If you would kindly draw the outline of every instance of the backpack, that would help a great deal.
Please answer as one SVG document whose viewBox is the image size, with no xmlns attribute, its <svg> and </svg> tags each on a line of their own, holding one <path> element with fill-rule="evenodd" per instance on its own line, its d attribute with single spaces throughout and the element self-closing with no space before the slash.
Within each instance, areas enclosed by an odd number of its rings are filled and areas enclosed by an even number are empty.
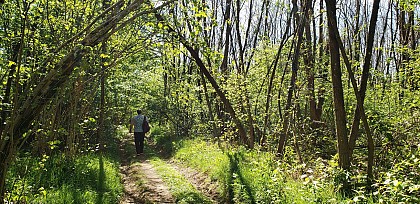
<svg viewBox="0 0 420 204">
<path fill-rule="evenodd" d="M 144 118 L 142 126 L 143 132 L 146 133 L 150 131 L 150 127 L 148 122 L 147 121 L 146 116 L 144 116 Z"/>
</svg>

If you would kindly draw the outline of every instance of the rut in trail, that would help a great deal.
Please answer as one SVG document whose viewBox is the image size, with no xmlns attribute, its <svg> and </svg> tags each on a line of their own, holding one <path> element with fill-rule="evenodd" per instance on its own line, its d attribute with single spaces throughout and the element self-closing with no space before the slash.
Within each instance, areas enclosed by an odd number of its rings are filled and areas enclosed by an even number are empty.
<svg viewBox="0 0 420 204">
<path fill-rule="evenodd" d="M 204 173 L 197 171 L 194 169 L 186 166 L 181 163 L 172 160 L 168 162 L 168 163 L 183 176 L 188 179 L 189 182 L 199 191 L 208 198 L 209 198 L 211 202 L 216 203 L 228 203 L 227 199 L 222 198 L 219 192 L 218 191 L 219 185 L 217 182 L 213 181 L 209 178 L 209 176 Z"/>
<path fill-rule="evenodd" d="M 124 196 L 120 203 L 122 204 L 131 203 L 176 203 L 170 192 L 168 188 L 156 172 L 153 167 L 145 157 L 146 156 L 135 157 L 133 151 L 128 151 L 131 146 L 134 146 L 131 134 L 122 140 L 120 148 L 120 155 L 122 160 L 122 164 L 120 168 L 122 176 L 122 181 L 124 185 Z"/>
</svg>

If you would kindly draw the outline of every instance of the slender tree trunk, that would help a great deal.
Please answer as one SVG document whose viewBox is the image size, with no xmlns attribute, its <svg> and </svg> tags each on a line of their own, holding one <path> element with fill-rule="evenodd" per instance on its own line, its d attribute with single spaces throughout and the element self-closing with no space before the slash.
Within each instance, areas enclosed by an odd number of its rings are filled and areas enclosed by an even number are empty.
<svg viewBox="0 0 420 204">
<path fill-rule="evenodd" d="M 9 165 L 11 162 L 15 152 L 13 148 L 15 145 L 10 143 L 13 143 L 13 140 L 8 140 L 4 142 L 2 142 L 2 145 L 4 145 L 4 147 L 0 153 L 0 203 L 3 204 L 4 202 L 5 196 L 4 198 L 6 189 L 5 188 L 6 180 L 6 176 L 9 166 Z"/>
<path fill-rule="evenodd" d="M 244 50 L 246 46 L 249 35 L 250 24 L 252 17 L 251 13 L 252 11 L 252 6 L 253 0 L 250 1 L 250 14 L 248 20 L 248 26 L 245 35 L 245 41 L 243 44 L 240 29 L 240 23 L 241 19 L 240 14 L 241 7 L 240 6 L 240 0 L 236 0 L 236 13 L 235 17 L 236 33 L 236 43 L 238 47 L 239 53 L 239 65 L 237 66 L 238 74 L 246 78 L 246 74 L 244 56 Z M 253 118 L 251 110 L 251 106 L 249 97 L 247 89 L 247 82 L 241 82 L 240 86 L 245 88 L 239 92 L 242 94 L 245 99 L 245 104 L 244 111 L 247 116 L 247 120 L 249 129 L 249 141 L 246 142 L 250 148 L 254 147 L 255 134 Z M 247 59 L 250 60 L 252 59 Z"/>
<path fill-rule="evenodd" d="M 269 122 L 269 112 L 272 95 L 273 84 L 276 73 L 276 71 L 281 52 L 283 48 L 287 41 L 287 37 L 291 26 L 291 20 L 294 14 L 296 13 L 297 9 L 295 6 L 290 13 L 287 22 L 285 31 L 283 35 L 282 40 L 276 54 L 276 56 L 272 64 L 271 64 L 269 69 L 273 69 L 270 77 L 267 92 L 265 107 L 264 122 L 262 137 L 260 141 L 260 145 L 265 145 L 266 141 L 266 129 L 268 128 Z"/>
<path fill-rule="evenodd" d="M 230 19 L 231 14 L 231 8 L 232 0 L 226 0 L 226 9 L 224 17 L 224 21 L 226 24 L 225 44 L 224 50 L 224 54 L 221 65 L 220 67 L 223 74 L 226 75 L 227 75 L 228 68 L 227 63 L 228 63 L 228 59 L 230 47 L 230 38 L 232 27 L 232 23 Z"/>
<path fill-rule="evenodd" d="M 361 18 L 361 0 L 356 0 L 356 5 L 355 12 L 356 12 L 355 16 L 355 20 L 356 24 L 352 34 L 353 41 L 350 43 L 354 46 L 353 49 L 353 59 L 355 63 L 356 61 L 357 66 L 354 67 L 354 72 L 356 72 L 357 71 L 359 66 L 361 51 L 360 49 L 361 41 L 360 20 Z"/>
<path fill-rule="evenodd" d="M 307 3 L 303 8 L 304 13 L 300 19 L 297 19 L 298 30 L 297 33 L 297 40 L 293 56 L 292 69 L 292 73 L 288 91 L 288 95 L 286 105 L 284 112 L 283 123 L 283 129 L 280 135 L 277 151 L 277 154 L 282 155 L 284 151 L 284 149 L 289 132 L 289 124 L 292 101 L 294 91 L 296 88 L 296 82 L 299 66 L 299 61 L 300 51 L 303 39 L 304 23 L 306 14 L 308 10 L 309 5 Z M 298 5 L 295 0 L 294 2 L 294 7 Z"/>
<path fill-rule="evenodd" d="M 104 150 L 103 149 L 103 141 L 105 134 L 105 123 L 104 125 L 105 118 L 104 120 L 105 114 L 105 86 L 106 76 L 105 69 L 106 71 L 105 61 L 104 61 L 101 66 L 102 71 L 100 79 L 100 96 L 99 115 L 99 126 L 98 130 L 97 141 L 96 141 L 99 146 L 100 151 Z M 106 43 L 103 43 L 102 51 L 106 51 Z"/>
<path fill-rule="evenodd" d="M 350 166 L 350 158 L 348 144 L 348 140 L 346 122 L 346 114 L 344 106 L 344 99 L 342 81 L 342 76 L 340 62 L 340 58 L 338 40 L 334 33 L 334 28 L 338 27 L 337 26 L 336 22 L 336 0 L 326 0 L 328 23 L 330 55 L 333 92 L 334 110 L 336 131 L 336 135 L 338 144 L 339 164 L 342 169 L 348 170 Z M 346 181 L 344 184 L 345 188 L 347 187 Z"/>
<path fill-rule="evenodd" d="M 378 14 L 379 8 L 379 4 L 380 0 L 375 0 L 373 5 L 370 23 L 369 27 L 369 31 L 367 39 L 366 55 L 364 61 L 361 81 L 359 93 L 361 97 L 361 102 L 364 103 L 365 96 L 367 88 L 370 67 L 371 65 L 372 54 L 374 41 L 376 25 Z M 349 149 L 351 156 L 355 145 L 355 141 L 356 141 L 359 135 L 359 128 L 361 115 L 360 108 L 361 107 L 357 107 L 355 111 L 349 141 Z M 357 104 L 357 106 L 363 105 L 361 104 Z"/>
<path fill-rule="evenodd" d="M 11 96 L 11 92 L 13 81 L 17 67 L 18 56 L 21 51 L 21 44 L 19 40 L 19 43 L 14 44 L 12 51 L 12 56 L 10 61 L 14 62 L 15 63 L 11 65 L 9 69 L 9 73 L 7 79 L 4 96 L 2 102 L 4 104 L 8 104 L 12 101 L 10 101 Z M 2 107 L 1 113 L 0 126 L 0 138 L 1 136 L 3 131 L 5 127 L 6 121 L 9 116 L 11 111 L 11 107 Z"/>
<path fill-rule="evenodd" d="M 106 65 L 107 61 L 108 61 L 106 57 L 102 57 L 101 60 L 101 67 L 100 88 L 100 99 L 99 112 L 100 110 L 99 117 L 99 125 L 97 139 L 96 143 L 99 145 L 99 150 L 102 151 L 103 149 L 103 142 L 102 142 L 105 136 L 105 123 L 104 125 L 105 119 L 105 108 L 106 110 L 105 103 L 105 93 L 106 73 Z M 105 39 L 102 43 L 101 50 L 102 54 L 106 55 L 107 51 L 107 39 Z M 110 4 L 110 0 L 103 0 L 103 9 L 104 11 L 108 9 Z"/>
<path fill-rule="evenodd" d="M 204 75 L 213 87 L 223 103 L 227 111 L 230 115 L 237 128 L 241 143 L 246 144 L 247 139 L 247 135 L 245 129 L 242 124 L 240 120 L 237 116 L 235 111 L 223 91 L 218 84 L 204 64 L 199 55 L 198 51 L 193 48 L 189 44 L 182 35 L 178 33 L 169 25 L 167 25 L 167 29 L 169 33 L 172 33 L 176 35 L 180 41 L 188 51 L 192 57 L 195 61 L 200 70 Z M 158 21 L 165 23 L 165 19 L 159 14 L 155 11 L 155 16 Z"/>
<path fill-rule="evenodd" d="M 220 133 L 221 132 L 217 130 L 216 122 L 213 120 L 215 120 L 212 107 L 211 104 L 208 92 L 207 86 L 203 73 L 200 73 L 201 80 L 203 84 L 204 93 L 205 95 L 205 99 L 208 109 L 209 118 L 211 122 L 212 130 L 213 137 L 218 137 Z"/>
<path fill-rule="evenodd" d="M 311 120 L 313 124 L 313 128 L 314 127 L 314 121 L 319 121 L 318 117 L 317 119 L 316 108 L 317 106 L 315 98 L 315 82 L 314 65 L 315 63 L 314 58 L 314 54 L 312 48 L 312 41 L 310 25 L 310 20 L 312 17 L 312 9 L 308 9 L 310 10 L 306 13 L 305 30 L 305 50 L 303 54 L 304 59 L 306 76 L 307 80 L 307 87 L 309 104 L 310 116 Z M 312 0 L 307 0 L 308 5 L 312 5 Z"/>
<path fill-rule="evenodd" d="M 323 13 L 320 14 L 319 29 L 319 41 L 318 39 L 319 45 L 319 56 L 321 71 L 321 76 L 324 82 L 328 80 L 328 73 L 326 69 L 324 72 L 324 70 L 327 65 L 328 64 L 323 62 L 324 54 L 324 49 L 325 51 L 326 47 L 324 44 L 324 17 Z M 325 99 L 324 97 L 325 89 L 322 84 L 322 86 L 318 91 L 318 101 L 316 109 L 316 115 L 315 117 L 317 121 L 321 121 L 323 106 Z M 323 10 L 324 8 L 323 0 L 321 0 L 320 3 L 320 10 Z M 325 67 L 324 68 L 324 63 L 325 65 Z"/>
<path fill-rule="evenodd" d="M 364 109 L 363 104 L 362 98 L 357 87 L 357 83 L 350 63 L 346 54 L 345 49 L 339 35 L 338 28 L 332 25 L 331 30 L 334 34 L 337 40 L 339 48 L 343 56 L 344 61 L 346 65 L 347 70 L 349 74 L 349 77 L 353 87 L 354 92 L 356 96 L 358 106 L 357 106 L 360 110 L 362 120 L 366 131 L 368 142 L 368 167 L 367 171 L 368 177 L 367 183 L 368 189 L 371 189 L 371 184 L 373 177 L 373 172 L 374 150 L 374 145 L 372 136 Z M 375 0 L 374 3 L 373 10 L 377 9 L 379 5 L 379 0 Z M 377 13 L 373 12 L 371 21 L 376 18 Z M 335 19 L 331 19 L 333 23 L 331 24 L 336 25 Z M 371 30 L 369 33 L 373 32 Z"/>
<path fill-rule="evenodd" d="M 230 102 L 226 97 L 222 90 L 217 83 L 205 66 L 198 54 L 199 53 L 190 46 L 183 39 L 182 42 L 196 62 L 202 73 L 206 76 L 207 80 L 209 80 L 216 92 L 221 99 L 223 103 L 223 104 L 232 118 L 232 119 L 236 126 L 239 132 L 240 139 L 242 144 L 245 144 L 247 140 L 247 135 L 245 130 L 241 122 L 237 116 Z"/>
<path fill-rule="evenodd" d="M 9 113 L 8 110 L 2 110 L 1 116 L 0 133 L 0 200 L 0 204 L 4 202 L 5 197 L 5 192 L 6 176 L 10 163 L 12 162 L 19 144 L 19 136 L 21 135 L 8 134 L 9 128 L 10 125 L 14 126 L 12 122 L 6 123 L 8 117 L 11 111 L 12 113 L 11 120 L 13 120 L 14 115 L 16 115 L 19 107 L 18 100 L 19 84 L 20 76 L 19 78 L 23 48 L 25 40 L 25 35 L 26 25 L 28 18 L 28 12 L 30 5 L 28 4 L 24 4 L 22 21 L 23 21 L 22 25 L 20 29 L 21 33 L 19 40 L 19 42 L 15 44 L 13 48 L 12 59 L 14 63 L 10 68 L 9 72 L 9 76 L 6 85 L 6 91 L 4 101 L 7 103 L 11 103 L 11 97 L 12 85 L 15 81 L 15 91 L 13 103 L 14 106 L 9 109 Z M 15 79 L 13 82 L 13 77 Z"/>
</svg>

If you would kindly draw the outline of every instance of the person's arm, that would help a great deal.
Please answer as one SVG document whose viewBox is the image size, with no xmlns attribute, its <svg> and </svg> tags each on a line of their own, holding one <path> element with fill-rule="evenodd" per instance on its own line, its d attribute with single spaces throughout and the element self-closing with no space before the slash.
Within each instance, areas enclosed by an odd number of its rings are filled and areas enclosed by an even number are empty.
<svg viewBox="0 0 420 204">
<path fill-rule="evenodd" d="M 129 129 L 129 133 L 132 133 L 132 129 L 134 125 L 134 122 L 132 118 L 130 121 Z"/>
</svg>

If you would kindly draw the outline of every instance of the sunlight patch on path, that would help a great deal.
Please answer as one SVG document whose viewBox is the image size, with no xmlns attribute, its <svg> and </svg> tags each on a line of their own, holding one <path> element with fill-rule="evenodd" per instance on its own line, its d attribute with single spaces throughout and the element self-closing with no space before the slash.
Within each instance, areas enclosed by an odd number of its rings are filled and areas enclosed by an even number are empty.
<svg viewBox="0 0 420 204">
<path fill-rule="evenodd" d="M 124 186 L 124 197 L 121 199 L 120 204 L 135 203 L 175 203 L 175 202 L 168 188 L 157 173 L 153 167 L 143 154 L 141 157 L 132 156 L 135 154 L 132 148 L 134 145 L 130 135 L 129 135 L 121 141 L 120 154 L 122 162 L 120 169 L 121 172 L 122 182 Z"/>
</svg>

